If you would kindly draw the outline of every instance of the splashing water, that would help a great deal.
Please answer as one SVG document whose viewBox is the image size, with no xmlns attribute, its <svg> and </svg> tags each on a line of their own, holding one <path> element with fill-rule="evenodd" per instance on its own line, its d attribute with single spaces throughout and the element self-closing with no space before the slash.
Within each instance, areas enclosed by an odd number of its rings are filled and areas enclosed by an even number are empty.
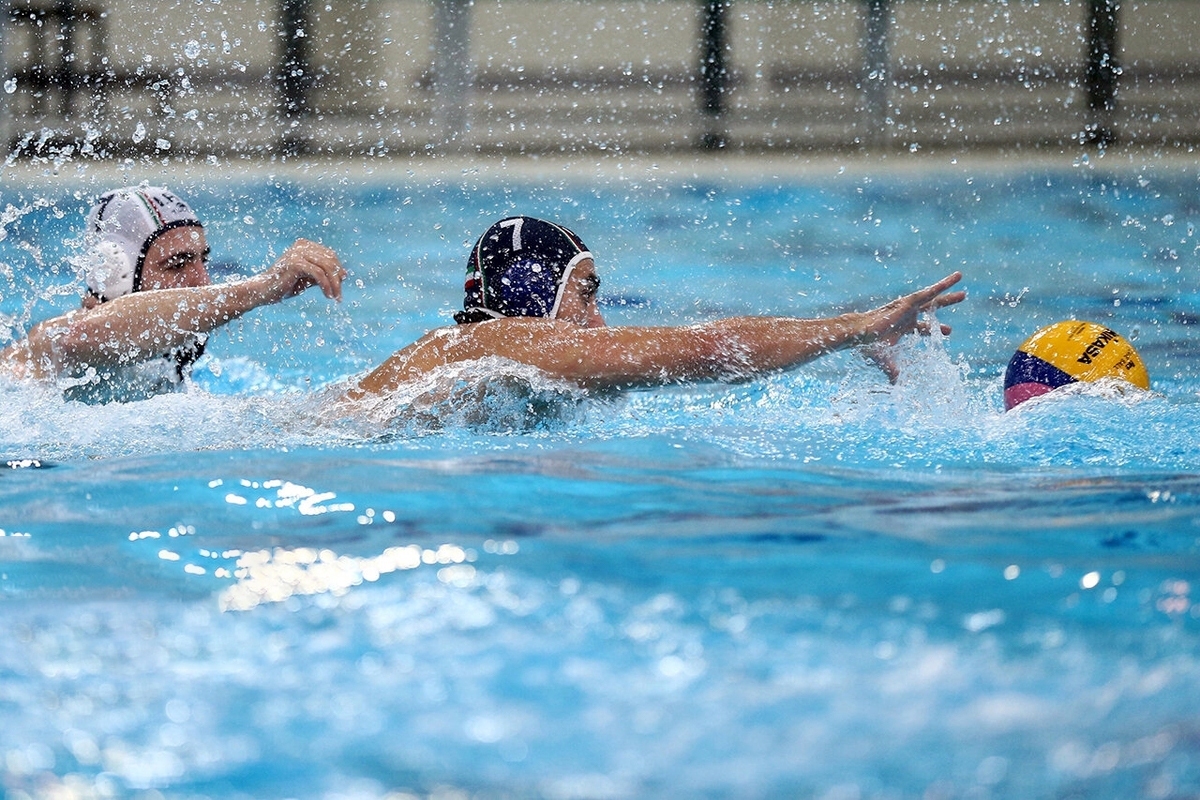
<svg viewBox="0 0 1200 800">
<path fill-rule="evenodd" d="M 585 186 L 410 186 L 211 185 L 196 193 L 220 277 L 253 273 L 303 230 L 320 230 L 353 272 L 341 308 L 301 298 L 258 311 L 214 336 L 187 392 L 101 407 L 67 402 L 54 387 L 0 382 L 0 441 L 11 465 L 0 473 L 0 707 L 0 778 L 9 793 L 114 796 L 440 796 L 1187 797 L 1200 790 L 1198 548 L 1200 389 L 1189 314 L 1200 287 L 1165 251 L 1195 259 L 1193 178 L 972 175 L 759 186 L 682 180 Z M 474 234 L 500 214 L 529 210 L 563 219 L 597 255 L 610 323 L 677 324 L 741 312 L 812 315 L 873 304 L 965 264 L 968 303 L 940 312 L 955 333 L 901 340 L 895 385 L 851 351 L 747 383 L 673 387 L 600 400 L 508 363 L 471 364 L 441 371 L 350 417 L 335 398 L 361 372 L 446 318 L 461 299 L 462 262 Z M 1037 326 L 1068 316 L 1094 317 L 1137 336 L 1155 383 L 1150 393 L 1110 384 L 1078 385 L 1003 412 L 1000 381 L 1011 350 Z M 3 248 L 3 310 L 22 326 L 75 305 L 74 292 L 46 294 L 44 267 L 69 263 L 78 199 L 59 201 L 63 215 L 10 196 Z M 1122 225 L 1122 220 L 1171 215 L 1174 225 Z"/>
</svg>

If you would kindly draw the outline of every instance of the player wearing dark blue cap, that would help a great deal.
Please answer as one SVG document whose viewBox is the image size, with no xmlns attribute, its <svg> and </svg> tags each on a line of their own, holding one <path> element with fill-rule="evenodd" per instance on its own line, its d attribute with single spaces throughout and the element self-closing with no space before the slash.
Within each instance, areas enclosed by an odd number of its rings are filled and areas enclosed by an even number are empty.
<svg viewBox="0 0 1200 800">
<path fill-rule="evenodd" d="M 592 255 L 576 234 L 560 225 L 530 217 L 510 217 L 491 226 L 476 243 L 469 260 L 463 311 L 456 315 L 457 326 L 437 329 L 396 353 L 352 387 L 346 398 L 352 401 L 386 394 L 445 365 L 496 356 L 537 368 L 553 378 L 571 381 L 588 390 L 612 390 L 705 380 L 733 380 L 793 368 L 831 351 L 854 346 L 890 343 L 909 331 L 929 331 L 920 314 L 960 302 L 966 294 L 947 291 L 962 278 L 956 272 L 929 286 L 870 311 L 820 319 L 777 317 L 734 317 L 688 326 L 606 326 L 598 306 L 599 280 Z"/>
<path fill-rule="evenodd" d="M 469 258 L 463 311 L 454 316 L 460 324 L 504 317 L 555 317 L 571 272 L 583 259 L 591 259 L 592 255 L 579 237 L 564 226 L 534 218 L 520 216 L 502 220 L 492 226 L 479 238 Z"/>
</svg>

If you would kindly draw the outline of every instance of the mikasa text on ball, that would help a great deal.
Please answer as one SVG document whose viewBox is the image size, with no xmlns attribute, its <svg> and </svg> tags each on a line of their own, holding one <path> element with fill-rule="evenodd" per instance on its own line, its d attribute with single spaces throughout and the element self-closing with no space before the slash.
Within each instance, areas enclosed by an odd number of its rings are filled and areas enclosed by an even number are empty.
<svg viewBox="0 0 1200 800">
<path fill-rule="evenodd" d="M 1041 328 L 1021 344 L 1009 363 L 1004 380 L 1005 408 L 1010 409 L 1027 400 L 1069 383 L 1094 381 L 1106 378 L 1120 379 L 1144 389 L 1150 389 L 1150 380 L 1142 360 L 1132 345 L 1117 333 L 1106 326 L 1091 322 L 1067 320 Z"/>
</svg>

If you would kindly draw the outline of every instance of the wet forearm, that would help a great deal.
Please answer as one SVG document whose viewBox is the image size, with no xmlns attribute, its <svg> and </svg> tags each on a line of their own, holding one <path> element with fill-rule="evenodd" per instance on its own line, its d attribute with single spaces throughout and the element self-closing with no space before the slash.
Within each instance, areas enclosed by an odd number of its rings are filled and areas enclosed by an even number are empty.
<svg viewBox="0 0 1200 800">
<path fill-rule="evenodd" d="M 701 380 L 737 381 L 798 366 L 831 351 L 858 344 L 869 338 L 861 314 L 848 314 L 836 318 L 812 320 L 777 317 L 734 317 L 686 327 L 630 327 L 602 328 L 576 332 L 569 343 L 529 348 L 515 358 L 538 366 L 553 375 L 574 381 L 589 388 L 631 388 Z"/>
<path fill-rule="evenodd" d="M 755 374 L 789 369 L 803 364 L 829 352 L 862 344 L 870 340 L 863 314 L 852 313 L 826 319 L 802 319 L 779 317 L 740 317 L 724 319 L 702 326 L 718 343 L 717 360 L 728 372 L 721 377 L 747 377 Z"/>
<path fill-rule="evenodd" d="M 248 280 L 214 286 L 148 291 L 117 298 L 91 311 L 77 312 L 42 330 L 31 333 L 31 345 L 61 367 L 74 363 L 105 364 L 136 361 L 149 355 L 165 352 L 184 344 L 193 336 L 206 333 L 273 299 L 260 276 Z"/>
</svg>

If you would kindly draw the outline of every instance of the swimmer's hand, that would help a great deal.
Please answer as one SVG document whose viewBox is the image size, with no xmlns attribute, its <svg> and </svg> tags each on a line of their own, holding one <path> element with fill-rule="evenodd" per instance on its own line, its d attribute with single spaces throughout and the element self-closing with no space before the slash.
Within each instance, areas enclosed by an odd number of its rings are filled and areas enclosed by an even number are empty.
<svg viewBox="0 0 1200 800">
<path fill-rule="evenodd" d="M 861 344 L 866 344 L 881 341 L 894 343 L 901 336 L 909 332 L 929 333 L 928 323 L 920 321 L 920 314 L 962 302 L 967 294 L 963 291 L 946 292 L 963 278 L 961 272 L 954 272 L 936 283 L 920 290 L 898 298 L 880 307 L 862 314 Z M 942 324 L 941 329 L 943 334 L 950 334 L 950 326 Z"/>
<path fill-rule="evenodd" d="M 928 336 L 931 332 L 929 322 L 920 319 L 921 314 L 962 302 L 966 296 L 965 291 L 946 292 L 963 278 L 961 272 L 954 272 L 936 283 L 916 292 L 906 295 L 863 315 L 863 355 L 881 368 L 893 383 L 898 379 L 899 371 L 889 349 L 905 334 L 915 332 Z M 940 332 L 945 336 L 951 334 L 951 326 L 939 323 Z"/>
<path fill-rule="evenodd" d="M 297 295 L 313 286 L 319 286 L 326 297 L 340 302 L 342 295 L 341 285 L 347 274 L 333 250 L 319 243 L 304 239 L 297 239 L 278 259 L 270 268 L 255 278 L 261 285 L 264 303 L 274 303 Z"/>
</svg>

